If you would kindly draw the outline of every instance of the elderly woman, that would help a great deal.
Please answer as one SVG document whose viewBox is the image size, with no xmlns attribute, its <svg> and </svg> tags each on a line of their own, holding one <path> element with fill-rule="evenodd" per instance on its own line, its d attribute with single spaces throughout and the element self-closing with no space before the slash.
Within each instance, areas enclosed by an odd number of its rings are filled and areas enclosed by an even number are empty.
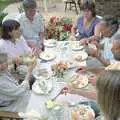
<svg viewBox="0 0 120 120">
<path fill-rule="evenodd" d="M 96 88 L 97 86 L 97 101 L 100 107 L 104 117 L 104 120 L 119 120 L 120 118 L 120 71 L 116 70 L 109 70 L 111 71 L 106 71 L 100 75 L 99 79 L 98 77 Z M 102 118 L 98 120 L 103 120 Z"/>
<path fill-rule="evenodd" d="M 91 35 L 93 37 L 95 33 L 96 26 L 99 22 L 100 21 L 96 16 L 95 2 L 92 0 L 86 0 L 82 3 L 83 15 L 84 16 L 80 16 L 77 20 L 76 24 L 75 25 L 72 29 L 72 34 L 73 36 L 75 32 L 76 33 L 75 37 L 76 36 L 78 40 L 83 41 L 88 41 L 86 40 L 91 39 Z"/>
<path fill-rule="evenodd" d="M 7 68 L 8 68 L 8 62 L 7 64 L 8 58 L 6 53 L 0 53 L 0 111 L 12 111 L 21 112 L 19 111 L 23 112 L 25 111 L 27 106 L 30 94 L 29 91 L 29 81 L 31 77 L 32 71 L 32 70 L 35 66 L 35 64 L 31 64 L 28 69 L 28 71 L 24 81 L 23 81 L 20 86 L 17 81 L 17 80 L 14 79 L 14 78 L 9 72 Z"/>
<path fill-rule="evenodd" d="M 19 20 L 20 24 L 20 28 L 23 36 L 27 41 L 28 45 L 32 48 L 34 48 L 35 51 L 40 52 L 40 50 L 44 48 L 44 25 L 42 16 L 37 12 L 36 13 L 36 9 L 37 5 L 35 0 L 25 0 L 23 1 L 23 5 L 25 12 L 26 13 L 21 13 L 23 14 L 19 15 L 17 19 Z"/>
</svg>

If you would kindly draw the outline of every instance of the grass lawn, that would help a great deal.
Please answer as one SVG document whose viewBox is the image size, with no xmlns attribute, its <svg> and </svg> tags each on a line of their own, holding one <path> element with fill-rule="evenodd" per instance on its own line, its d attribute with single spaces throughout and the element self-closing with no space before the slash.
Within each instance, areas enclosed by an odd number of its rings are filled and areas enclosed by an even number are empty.
<svg viewBox="0 0 120 120">
<path fill-rule="evenodd" d="M 7 0 L 3 1 L 0 0 L 0 12 L 10 4 L 11 4 L 11 0 Z"/>
</svg>

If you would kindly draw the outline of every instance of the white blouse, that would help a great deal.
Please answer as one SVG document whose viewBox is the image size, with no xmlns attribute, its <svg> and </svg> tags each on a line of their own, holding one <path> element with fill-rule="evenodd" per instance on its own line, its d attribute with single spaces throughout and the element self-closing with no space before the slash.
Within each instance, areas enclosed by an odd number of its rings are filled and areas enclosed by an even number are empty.
<svg viewBox="0 0 120 120">
<path fill-rule="evenodd" d="M 31 52 L 31 48 L 29 48 L 24 38 L 22 37 L 19 38 L 21 39 L 17 39 L 16 42 L 17 43 L 10 42 L 12 41 L 0 39 L 0 52 L 4 52 L 7 53 L 9 58 L 14 58 L 18 56 L 21 56 L 26 54 L 30 54 Z"/>
</svg>

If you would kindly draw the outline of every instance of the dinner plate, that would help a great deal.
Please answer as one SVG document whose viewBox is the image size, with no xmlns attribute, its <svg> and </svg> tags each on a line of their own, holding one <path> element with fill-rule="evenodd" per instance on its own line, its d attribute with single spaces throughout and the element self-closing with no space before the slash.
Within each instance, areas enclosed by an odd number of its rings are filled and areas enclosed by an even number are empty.
<svg viewBox="0 0 120 120">
<path fill-rule="evenodd" d="M 56 47 L 57 43 L 56 45 L 56 40 L 54 39 L 49 39 L 45 41 L 44 45 L 47 47 Z"/>
<path fill-rule="evenodd" d="M 32 88 L 33 92 L 35 92 L 37 94 L 46 95 L 50 92 L 51 92 L 53 88 L 53 84 L 52 80 L 43 80 L 45 81 L 39 80 L 41 81 L 37 81 L 33 84 Z"/>
<path fill-rule="evenodd" d="M 72 45 L 72 50 L 74 51 L 78 51 L 84 48 L 84 46 L 80 45 L 79 42 L 74 42 Z"/>
<path fill-rule="evenodd" d="M 41 77 L 48 78 L 50 77 L 50 74 L 47 69 L 46 69 L 37 68 L 33 69 L 32 73 L 35 78 L 38 79 Z"/>
<path fill-rule="evenodd" d="M 71 79 L 71 85 L 74 87 L 72 88 L 79 89 L 86 87 L 88 84 L 88 79 L 87 75 L 80 75 L 76 74 L 72 76 Z"/>
<path fill-rule="evenodd" d="M 95 115 L 94 111 L 91 107 L 86 105 L 81 105 L 79 104 L 75 106 L 76 107 L 71 108 L 71 115 L 73 119 L 76 118 L 80 120 L 88 120 L 89 118 L 88 114 L 89 115 L 88 113 L 90 113 L 94 116 L 92 117 L 95 117 Z"/>
<path fill-rule="evenodd" d="M 88 54 L 84 51 L 79 51 L 78 53 L 74 53 L 73 56 L 74 60 L 78 62 L 80 62 L 88 58 Z"/>
<path fill-rule="evenodd" d="M 55 59 L 56 55 L 55 57 L 55 53 L 51 52 L 42 52 L 41 54 L 40 52 L 40 57 L 41 59 L 46 61 L 50 61 L 54 59 Z"/>
<path fill-rule="evenodd" d="M 77 67 L 77 63 L 76 65 L 75 63 L 70 61 L 65 61 L 67 62 L 67 66 L 69 70 L 70 69 Z"/>
</svg>

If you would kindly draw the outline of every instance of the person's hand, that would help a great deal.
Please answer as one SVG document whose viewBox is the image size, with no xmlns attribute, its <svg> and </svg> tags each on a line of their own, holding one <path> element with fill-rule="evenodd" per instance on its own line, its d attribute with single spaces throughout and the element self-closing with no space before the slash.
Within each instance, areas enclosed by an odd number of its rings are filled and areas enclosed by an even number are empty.
<svg viewBox="0 0 120 120">
<path fill-rule="evenodd" d="M 32 62 L 31 62 L 28 67 L 28 73 L 31 74 L 33 69 L 36 67 L 37 61 L 36 60 Z"/>
<path fill-rule="evenodd" d="M 43 43 L 41 43 L 40 46 L 41 51 L 44 51 L 45 47 Z"/>
<path fill-rule="evenodd" d="M 95 118 L 92 113 L 91 111 L 87 111 L 87 113 L 86 113 L 88 117 L 88 120 L 95 120 Z"/>
<path fill-rule="evenodd" d="M 73 85 L 69 83 L 69 84 L 60 91 L 61 94 L 65 94 L 66 95 L 68 93 L 72 94 L 76 94 L 76 90 L 71 86 Z"/>
<path fill-rule="evenodd" d="M 87 71 L 87 67 L 85 66 L 79 66 L 77 70 L 75 71 L 78 72 L 86 72 Z"/>
<path fill-rule="evenodd" d="M 70 87 L 71 89 L 70 85 L 65 86 L 67 87 L 62 88 L 60 92 L 61 94 L 65 94 L 65 95 L 70 92 Z"/>
<path fill-rule="evenodd" d="M 36 48 L 32 48 L 32 54 L 36 56 L 40 56 L 39 55 L 41 52 L 41 47 L 39 46 L 34 47 Z"/>
<path fill-rule="evenodd" d="M 99 58 L 100 54 L 100 51 L 97 49 L 89 48 L 88 54 L 93 57 Z"/>
<path fill-rule="evenodd" d="M 89 39 L 88 41 L 88 38 L 82 38 L 84 39 L 80 39 L 80 43 L 78 44 L 83 45 L 84 45 L 88 43 Z"/>
<path fill-rule="evenodd" d="M 35 48 L 36 46 L 36 45 L 33 41 L 29 40 L 28 39 L 27 43 L 30 48 Z"/>
<path fill-rule="evenodd" d="M 7 69 L 8 65 L 8 63 L 2 63 L 4 64 L 0 64 L 0 70 L 2 70 Z"/>
<path fill-rule="evenodd" d="M 90 83 L 94 86 L 96 86 L 96 75 L 93 74 L 88 77 Z"/>
</svg>

